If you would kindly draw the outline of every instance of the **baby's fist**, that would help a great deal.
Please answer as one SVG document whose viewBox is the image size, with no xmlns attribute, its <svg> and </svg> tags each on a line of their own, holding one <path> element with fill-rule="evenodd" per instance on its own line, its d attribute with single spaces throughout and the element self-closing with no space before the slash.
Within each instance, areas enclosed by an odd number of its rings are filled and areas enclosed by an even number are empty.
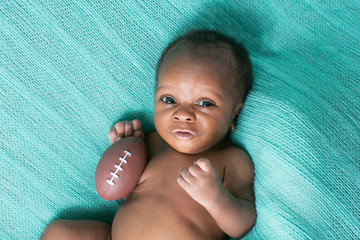
<svg viewBox="0 0 360 240">
<path fill-rule="evenodd" d="M 225 193 L 225 189 L 215 169 L 209 160 L 204 158 L 200 158 L 191 166 L 187 169 L 181 169 L 177 180 L 180 186 L 197 202 L 205 207 L 209 207 L 216 203 L 220 197 Z"/>
<path fill-rule="evenodd" d="M 134 136 L 141 138 L 143 140 L 145 140 L 145 137 L 142 131 L 141 125 L 142 127 L 141 121 L 137 119 L 134 120 L 130 121 L 122 121 L 118 122 L 111 127 L 108 134 L 108 137 L 111 144 L 120 139 L 125 137 Z"/>
</svg>

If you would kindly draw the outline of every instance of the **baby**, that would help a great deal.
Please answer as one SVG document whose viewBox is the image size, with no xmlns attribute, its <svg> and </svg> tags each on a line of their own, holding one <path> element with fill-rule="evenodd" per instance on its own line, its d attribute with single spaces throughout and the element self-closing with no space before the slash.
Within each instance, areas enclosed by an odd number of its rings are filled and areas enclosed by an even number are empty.
<svg viewBox="0 0 360 240">
<path fill-rule="evenodd" d="M 104 223 L 95 221 L 56 220 L 45 229 L 41 239 L 74 239 L 157 240 L 161 239 L 168 240 L 176 239 L 196 240 L 225 239 L 227 235 L 236 238 L 244 236 L 254 225 L 256 218 L 253 189 L 254 170 L 252 162 L 247 153 L 231 143 L 229 133 L 234 131 L 237 117 L 243 107 L 246 96 L 251 86 L 251 65 L 246 50 L 233 40 L 215 31 L 200 30 L 189 33 L 175 40 L 164 51 L 158 63 L 156 71 L 156 85 L 154 103 L 154 121 L 156 130 L 146 136 L 149 161 L 135 189 L 127 198 L 117 211 L 111 227 Z M 117 122 L 110 130 L 109 139 L 111 144 L 121 137 L 136 136 L 145 139 L 139 120 Z"/>
</svg>

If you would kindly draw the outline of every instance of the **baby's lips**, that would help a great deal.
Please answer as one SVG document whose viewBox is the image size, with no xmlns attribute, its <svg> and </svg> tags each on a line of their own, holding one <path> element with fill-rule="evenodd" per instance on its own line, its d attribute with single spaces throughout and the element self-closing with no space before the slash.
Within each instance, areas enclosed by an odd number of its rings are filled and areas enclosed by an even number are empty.
<svg viewBox="0 0 360 240">
<path fill-rule="evenodd" d="M 195 133 L 192 132 L 188 130 L 184 130 L 183 129 L 179 130 L 175 130 L 171 133 L 174 135 L 179 139 L 182 140 L 188 140 L 193 138 L 194 136 L 195 138 Z"/>
</svg>

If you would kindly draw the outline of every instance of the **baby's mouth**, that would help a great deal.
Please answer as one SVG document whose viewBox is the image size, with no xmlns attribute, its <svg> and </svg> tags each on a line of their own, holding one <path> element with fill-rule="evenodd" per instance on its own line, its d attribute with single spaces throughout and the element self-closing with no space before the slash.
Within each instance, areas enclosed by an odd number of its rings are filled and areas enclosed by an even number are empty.
<svg viewBox="0 0 360 240">
<path fill-rule="evenodd" d="M 191 139 L 196 136 L 195 135 L 194 133 L 187 130 L 174 130 L 172 133 L 175 137 L 181 140 L 187 140 Z"/>
</svg>

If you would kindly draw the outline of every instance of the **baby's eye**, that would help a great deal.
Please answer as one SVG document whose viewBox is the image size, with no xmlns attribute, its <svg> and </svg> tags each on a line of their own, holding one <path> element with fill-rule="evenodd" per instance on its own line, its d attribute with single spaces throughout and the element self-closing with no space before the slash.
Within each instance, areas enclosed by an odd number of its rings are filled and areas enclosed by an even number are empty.
<svg viewBox="0 0 360 240">
<path fill-rule="evenodd" d="M 161 101 L 168 104 L 175 104 L 176 103 L 174 99 L 171 97 L 167 97 L 169 96 L 165 97 L 163 97 L 162 96 Z"/>
<path fill-rule="evenodd" d="M 213 102 L 205 100 L 198 102 L 198 104 L 196 105 L 206 107 L 214 106 L 215 104 Z"/>
</svg>

